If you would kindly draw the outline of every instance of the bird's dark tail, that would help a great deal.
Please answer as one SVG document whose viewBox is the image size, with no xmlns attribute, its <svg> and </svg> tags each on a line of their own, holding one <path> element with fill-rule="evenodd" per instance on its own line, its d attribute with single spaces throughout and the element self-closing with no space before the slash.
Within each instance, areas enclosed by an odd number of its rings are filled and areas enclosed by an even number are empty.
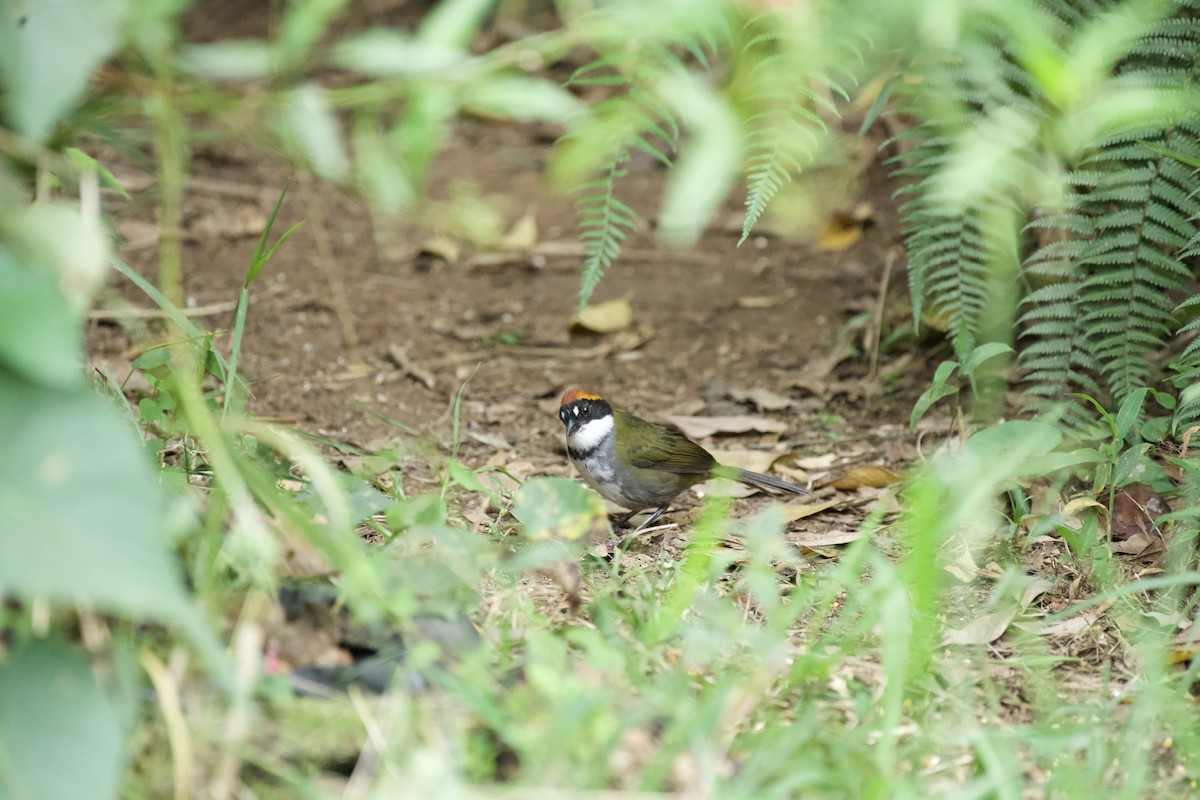
<svg viewBox="0 0 1200 800">
<path fill-rule="evenodd" d="M 778 491 L 801 495 L 808 495 L 812 492 L 805 488 L 772 476 L 738 468 L 725 467 L 717 472 L 717 477 L 726 477 L 751 486 L 767 491 Z M 724 470 L 730 470 L 726 474 Z"/>
</svg>

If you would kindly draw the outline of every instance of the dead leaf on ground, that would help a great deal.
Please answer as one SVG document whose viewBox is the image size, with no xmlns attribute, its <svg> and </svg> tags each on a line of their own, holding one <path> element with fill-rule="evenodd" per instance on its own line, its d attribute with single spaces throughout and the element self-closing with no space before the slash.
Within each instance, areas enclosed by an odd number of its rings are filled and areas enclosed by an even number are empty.
<svg viewBox="0 0 1200 800">
<path fill-rule="evenodd" d="M 1121 540 L 1110 542 L 1108 546 L 1111 552 L 1133 556 L 1137 558 L 1146 558 L 1164 553 L 1166 548 L 1164 538 L 1158 531 L 1152 531 L 1148 533 L 1139 532 Z"/>
<path fill-rule="evenodd" d="M 837 461 L 837 455 L 834 453 L 828 453 L 821 455 L 796 458 L 792 463 L 796 466 L 805 470 L 814 471 L 829 469 Z"/>
<path fill-rule="evenodd" d="M 834 251 L 846 249 L 858 241 L 861 237 L 865 226 L 873 216 L 874 211 L 870 203 L 859 203 L 854 209 L 834 211 L 826 222 L 818 238 L 818 247 L 823 250 Z"/>
<path fill-rule="evenodd" d="M 825 502 L 811 503 L 791 503 L 785 504 L 781 507 L 785 520 L 792 521 L 812 516 L 827 510 L 843 505 L 843 501 L 839 500 L 834 500 Z"/>
<path fill-rule="evenodd" d="M 448 263 L 456 263 L 461 255 L 461 247 L 455 240 L 442 236 L 434 236 L 425 240 L 418 250 L 418 257 L 422 256 L 435 258 Z"/>
<path fill-rule="evenodd" d="M 786 424 L 773 419 L 749 416 L 683 416 L 671 415 L 666 418 L 669 422 L 677 427 L 689 438 L 704 438 L 719 433 L 735 434 L 752 432 L 763 433 L 781 433 L 787 430 Z"/>
<path fill-rule="evenodd" d="M 1121 489 L 1115 495 L 1111 520 L 1111 535 L 1113 540 L 1119 540 L 1155 532 L 1157 519 L 1171 511 L 1166 500 L 1155 493 L 1151 487 L 1141 484 L 1134 484 Z M 1131 552 L 1127 550 L 1117 550 L 1117 552 Z"/>
<path fill-rule="evenodd" d="M 1032 600 L 1054 587 L 1050 581 L 1040 578 L 1027 578 L 1027 583 L 1014 602 L 1010 600 L 1006 601 L 1005 607 L 978 617 L 962 627 L 948 629 L 943 636 L 942 645 L 978 645 L 991 643 L 1002 636 L 1019 613 L 1029 606 Z"/>
<path fill-rule="evenodd" d="M 788 453 L 768 450 L 736 449 L 738 448 L 724 449 L 712 448 L 708 451 L 722 464 L 762 473 L 767 472 L 777 460 L 783 457 Z"/>
<path fill-rule="evenodd" d="M 587 306 L 572 318 L 569 324 L 569 329 L 573 332 L 580 331 L 603 334 L 621 331 L 629 327 L 632 322 L 632 309 L 627 298 L 621 298 Z"/>
<path fill-rule="evenodd" d="M 784 410 L 792 407 L 796 404 L 789 398 L 766 389 L 754 389 L 744 390 L 731 387 L 728 391 L 728 396 L 736 402 L 748 402 L 754 405 L 758 410 L 767 412 Z"/>
<path fill-rule="evenodd" d="M 1200 628 L 1193 624 L 1181 631 L 1170 641 L 1167 653 L 1167 659 L 1169 663 L 1179 663 L 1191 661 L 1200 650 Z"/>
<path fill-rule="evenodd" d="M 538 238 L 538 230 L 535 213 L 531 210 L 521 216 L 500 241 L 500 250 L 527 250 L 537 244 Z"/>
<path fill-rule="evenodd" d="M 851 543 L 867 535 L 861 530 L 829 530 L 831 531 L 789 533 L 786 537 L 789 542 L 796 545 L 813 549 Z"/>
<path fill-rule="evenodd" d="M 764 309 L 773 307 L 784 301 L 781 297 L 775 296 L 754 296 L 749 295 L 739 297 L 737 301 L 738 307 L 746 309 Z"/>
<path fill-rule="evenodd" d="M 467 437 L 479 443 L 497 450 L 512 450 L 514 446 L 501 436 L 490 434 L 482 431 L 468 430 L 466 432 Z"/>
<path fill-rule="evenodd" d="M 1069 637 L 1077 635 L 1096 623 L 1105 612 L 1100 609 L 1088 609 L 1079 614 L 1041 628 L 1039 632 L 1043 635 L 1053 637 Z"/>
<path fill-rule="evenodd" d="M 1022 591 L 1018 599 L 1020 606 L 1024 608 L 1031 604 L 1036 598 L 1053 588 L 1053 583 L 1047 579 L 1041 578 L 1034 578 L 1025 587 Z"/>
<path fill-rule="evenodd" d="M 1006 631 L 1019 610 L 1018 606 L 1014 605 L 1006 609 L 994 612 L 978 617 L 963 627 L 948 629 L 943 636 L 942 645 L 974 645 L 987 644 L 996 640 Z"/>
<path fill-rule="evenodd" d="M 818 486 L 831 486 L 836 489 L 843 490 L 855 490 L 862 487 L 873 488 L 881 488 L 891 485 L 899 480 L 900 476 L 886 468 L 875 466 L 856 466 L 835 479 L 818 484 Z"/>
<path fill-rule="evenodd" d="M 971 553 L 964 536 L 958 535 L 950 538 L 942 548 L 942 568 L 963 583 L 968 583 L 975 579 L 980 570 Z"/>
</svg>

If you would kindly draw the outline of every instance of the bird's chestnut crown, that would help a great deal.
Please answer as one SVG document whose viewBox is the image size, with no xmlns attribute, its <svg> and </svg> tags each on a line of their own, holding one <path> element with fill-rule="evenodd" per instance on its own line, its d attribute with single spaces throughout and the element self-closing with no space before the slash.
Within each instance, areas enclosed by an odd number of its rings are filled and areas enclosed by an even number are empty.
<svg viewBox="0 0 1200 800">
<path fill-rule="evenodd" d="M 597 419 L 612 413 L 610 405 L 600 395 L 577 388 L 573 388 L 565 392 L 561 401 L 559 413 L 560 420 L 569 428 L 593 419 Z"/>
</svg>

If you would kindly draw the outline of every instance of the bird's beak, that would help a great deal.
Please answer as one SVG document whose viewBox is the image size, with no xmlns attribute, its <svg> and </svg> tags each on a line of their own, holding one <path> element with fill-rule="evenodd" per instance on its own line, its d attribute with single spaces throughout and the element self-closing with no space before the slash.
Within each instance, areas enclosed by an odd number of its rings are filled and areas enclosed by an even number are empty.
<svg viewBox="0 0 1200 800">
<path fill-rule="evenodd" d="M 568 417 L 564 422 L 566 429 L 566 434 L 569 438 L 574 432 L 579 424 L 579 419 L 572 417 Z"/>
</svg>

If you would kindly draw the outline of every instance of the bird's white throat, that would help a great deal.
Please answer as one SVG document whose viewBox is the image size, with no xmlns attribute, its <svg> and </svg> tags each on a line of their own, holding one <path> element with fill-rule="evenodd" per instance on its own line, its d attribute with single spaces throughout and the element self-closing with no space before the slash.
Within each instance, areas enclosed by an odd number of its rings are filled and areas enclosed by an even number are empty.
<svg viewBox="0 0 1200 800">
<path fill-rule="evenodd" d="M 614 429 L 614 420 L 612 415 L 606 415 L 588 421 L 577 427 L 569 438 L 569 443 L 572 448 L 579 451 L 587 451 L 600 444 Z"/>
</svg>

